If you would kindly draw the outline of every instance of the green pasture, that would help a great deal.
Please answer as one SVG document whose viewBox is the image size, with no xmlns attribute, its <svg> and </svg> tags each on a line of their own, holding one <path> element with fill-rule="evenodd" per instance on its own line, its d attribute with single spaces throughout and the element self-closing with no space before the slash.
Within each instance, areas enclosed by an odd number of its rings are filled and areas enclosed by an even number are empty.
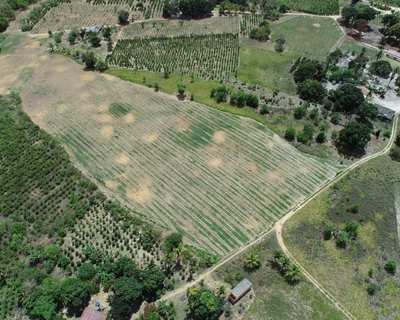
<svg viewBox="0 0 400 320">
<path fill-rule="evenodd" d="M 277 38 L 284 38 L 286 41 L 284 45 L 285 51 L 297 56 L 307 57 L 316 60 L 325 61 L 327 55 L 332 47 L 342 34 L 338 25 L 332 18 L 326 18 L 306 16 L 298 16 L 298 17 L 285 21 L 281 23 L 271 24 L 272 42 L 275 42 Z"/>
<path fill-rule="evenodd" d="M 290 94 L 295 94 L 296 90 L 292 77 L 289 71 L 293 60 L 295 60 L 295 56 L 291 54 L 281 53 L 244 45 L 241 45 L 240 52 L 240 65 L 238 71 L 238 78 L 242 81 L 263 86 L 272 89 L 278 89 Z"/>
</svg>

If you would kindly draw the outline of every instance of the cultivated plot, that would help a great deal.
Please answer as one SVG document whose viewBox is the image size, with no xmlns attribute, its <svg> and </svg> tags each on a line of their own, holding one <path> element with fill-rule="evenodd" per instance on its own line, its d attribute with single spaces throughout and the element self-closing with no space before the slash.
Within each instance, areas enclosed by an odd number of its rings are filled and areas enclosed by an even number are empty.
<svg viewBox="0 0 400 320">
<path fill-rule="evenodd" d="M 182 232 L 190 242 L 213 253 L 226 254 L 239 247 L 270 226 L 299 202 L 336 174 L 339 169 L 331 165 L 301 154 L 262 125 L 249 119 L 223 113 L 192 102 L 180 102 L 174 97 L 159 93 L 154 93 L 151 89 L 119 80 L 109 76 L 96 76 L 95 80 L 78 89 L 35 117 L 50 131 L 56 134 L 81 163 L 103 184 L 131 203 L 140 212 L 149 216 L 165 227 Z"/>
<path fill-rule="evenodd" d="M 139 70 L 161 72 L 166 71 L 179 74 L 188 75 L 193 74 L 201 78 L 212 79 L 210 80 L 231 78 L 236 73 L 239 60 L 239 38 L 237 34 L 215 34 L 211 35 L 197 35 L 187 36 L 185 35 L 172 38 L 164 37 L 157 37 L 137 39 L 123 39 L 118 41 L 111 55 L 107 56 L 106 61 L 111 65 Z"/>
<path fill-rule="evenodd" d="M 140 38 L 151 37 L 173 37 L 185 35 L 206 35 L 228 33 L 238 33 L 239 27 L 239 16 L 233 16 L 231 17 L 214 17 L 206 19 L 196 20 L 155 20 L 131 24 L 128 26 L 124 27 L 120 37 L 122 39 L 140 37 Z"/>
</svg>

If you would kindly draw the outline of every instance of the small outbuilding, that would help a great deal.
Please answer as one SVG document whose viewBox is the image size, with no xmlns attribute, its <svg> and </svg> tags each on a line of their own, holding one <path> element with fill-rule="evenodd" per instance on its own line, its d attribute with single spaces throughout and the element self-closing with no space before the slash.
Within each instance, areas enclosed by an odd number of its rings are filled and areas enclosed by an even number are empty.
<svg viewBox="0 0 400 320">
<path fill-rule="evenodd" d="M 100 32 L 101 28 L 98 26 L 90 26 L 92 27 L 88 28 L 87 32 L 90 33 L 98 34 Z"/>
<path fill-rule="evenodd" d="M 245 279 L 243 279 L 237 286 L 233 288 L 228 298 L 231 303 L 234 304 L 238 301 L 247 293 L 251 290 L 252 284 L 249 280 Z"/>
<path fill-rule="evenodd" d="M 106 320 L 107 316 L 106 314 L 100 311 L 94 310 L 90 308 L 86 307 L 88 308 L 85 308 L 83 313 L 80 318 L 80 320 Z"/>
<path fill-rule="evenodd" d="M 387 121 L 388 122 L 392 121 L 395 116 L 396 112 L 395 111 L 381 105 L 377 104 L 376 105 L 376 106 L 378 110 L 378 117 Z"/>
</svg>

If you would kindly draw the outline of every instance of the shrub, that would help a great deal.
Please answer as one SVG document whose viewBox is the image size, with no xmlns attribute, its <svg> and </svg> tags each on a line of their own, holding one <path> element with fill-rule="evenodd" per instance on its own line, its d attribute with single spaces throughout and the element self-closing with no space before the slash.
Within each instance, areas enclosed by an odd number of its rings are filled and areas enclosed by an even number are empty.
<svg viewBox="0 0 400 320">
<path fill-rule="evenodd" d="M 263 115 L 268 114 L 270 113 L 270 109 L 268 105 L 264 104 L 263 104 L 260 110 L 260 114 Z"/>
<path fill-rule="evenodd" d="M 346 248 L 347 245 L 349 240 L 348 237 L 348 235 L 346 231 L 340 231 L 338 236 L 336 240 L 336 243 L 338 247 L 342 248 Z"/>
<path fill-rule="evenodd" d="M 290 140 L 290 141 L 295 139 L 296 135 L 296 132 L 294 128 L 290 126 L 290 127 L 287 128 L 285 132 L 285 139 Z"/>
<path fill-rule="evenodd" d="M 324 230 L 323 235 L 325 240 L 330 240 L 332 236 L 332 234 L 335 229 L 333 225 L 327 225 Z"/>
<path fill-rule="evenodd" d="M 358 231 L 359 225 L 356 221 L 352 220 L 352 221 L 347 222 L 345 227 L 345 231 L 346 231 L 349 237 L 354 239 L 357 238 L 358 234 Z"/>
<path fill-rule="evenodd" d="M 326 140 L 326 133 L 324 131 L 320 131 L 317 136 L 316 139 L 317 142 L 320 143 L 324 143 Z"/>
<path fill-rule="evenodd" d="M 108 63 L 103 60 L 99 59 L 97 62 L 95 67 L 97 71 L 102 72 L 108 69 Z"/>
<path fill-rule="evenodd" d="M 386 271 L 392 275 L 395 275 L 397 271 L 397 268 L 398 264 L 396 260 L 390 259 L 385 265 L 384 267 Z"/>
<path fill-rule="evenodd" d="M 305 133 L 303 132 L 305 131 L 300 131 L 297 135 L 297 141 L 301 143 L 306 143 L 310 140 L 310 136 L 309 136 Z"/>
<path fill-rule="evenodd" d="M 300 119 L 306 115 L 307 111 L 307 106 L 304 102 L 301 106 L 294 108 L 294 118 L 296 119 Z"/>
<path fill-rule="evenodd" d="M 358 204 L 354 204 L 352 205 L 347 207 L 346 210 L 347 211 L 353 213 L 358 213 L 360 205 Z"/>
<path fill-rule="evenodd" d="M 369 295 L 374 295 L 378 290 L 379 292 L 379 286 L 375 283 L 370 283 L 367 287 L 367 291 Z"/>
</svg>

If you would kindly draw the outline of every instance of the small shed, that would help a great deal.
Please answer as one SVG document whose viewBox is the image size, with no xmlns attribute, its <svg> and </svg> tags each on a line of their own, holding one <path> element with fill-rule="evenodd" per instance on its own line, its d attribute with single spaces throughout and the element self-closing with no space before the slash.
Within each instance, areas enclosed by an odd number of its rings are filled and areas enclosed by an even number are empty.
<svg viewBox="0 0 400 320">
<path fill-rule="evenodd" d="M 395 111 L 381 105 L 377 104 L 376 105 L 376 106 L 378 110 L 378 117 L 379 117 L 387 121 L 388 122 L 392 121 L 395 116 L 396 112 Z"/>
<path fill-rule="evenodd" d="M 229 301 L 233 304 L 234 304 L 242 298 L 245 294 L 251 290 L 252 284 L 249 280 L 245 279 L 243 279 L 237 286 L 233 288 L 229 296 Z"/>
<path fill-rule="evenodd" d="M 94 310 L 87 307 L 88 308 L 85 308 L 80 318 L 80 320 L 106 320 L 107 316 L 106 314 L 100 311 Z"/>
<path fill-rule="evenodd" d="M 365 86 L 358 86 L 358 87 L 362 92 L 364 96 L 365 99 L 370 93 L 370 90 Z"/>
<path fill-rule="evenodd" d="M 89 33 L 93 33 L 97 34 L 99 33 L 101 28 L 98 26 L 92 26 L 86 31 Z"/>
</svg>

